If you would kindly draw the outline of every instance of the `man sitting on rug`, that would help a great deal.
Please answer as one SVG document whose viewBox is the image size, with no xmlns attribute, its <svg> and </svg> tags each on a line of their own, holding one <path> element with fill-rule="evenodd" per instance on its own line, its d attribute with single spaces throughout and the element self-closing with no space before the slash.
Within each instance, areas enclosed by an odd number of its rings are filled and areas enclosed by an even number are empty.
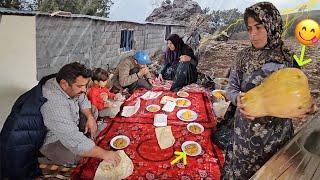
<svg viewBox="0 0 320 180">
<path fill-rule="evenodd" d="M 89 132 L 94 139 L 97 129 L 96 119 L 91 111 L 91 105 L 85 94 L 87 85 L 91 75 L 91 71 L 81 64 L 76 62 L 75 63 L 67 64 L 57 73 L 56 78 L 49 79 L 43 86 L 43 96 L 48 100 L 41 108 L 41 113 L 43 117 L 44 124 L 48 130 L 44 143 L 40 150 L 43 155 L 55 164 L 76 164 L 81 157 L 94 157 L 99 158 L 111 163 L 115 166 L 120 162 L 120 158 L 114 151 L 107 151 L 95 145 L 94 141 L 83 134 Z M 79 109 L 86 116 L 85 133 L 79 131 Z"/>
<path fill-rule="evenodd" d="M 152 88 L 153 80 L 151 79 L 151 75 L 147 66 L 147 64 L 151 64 L 151 61 L 148 55 L 148 54 L 143 51 L 137 51 L 132 58 L 132 56 L 131 56 L 125 59 L 119 63 L 117 67 L 114 75 L 112 81 L 114 87 L 128 88 L 129 92 L 131 93 L 136 89 L 141 87 L 142 88 L 150 89 Z"/>
</svg>

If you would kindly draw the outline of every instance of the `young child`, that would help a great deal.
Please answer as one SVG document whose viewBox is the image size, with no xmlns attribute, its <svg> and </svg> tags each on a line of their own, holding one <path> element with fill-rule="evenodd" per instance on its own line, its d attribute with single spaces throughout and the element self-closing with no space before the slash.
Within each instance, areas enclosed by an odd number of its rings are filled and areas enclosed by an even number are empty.
<svg viewBox="0 0 320 180">
<path fill-rule="evenodd" d="M 92 79 L 93 83 L 92 87 L 89 89 L 88 94 L 88 98 L 94 106 L 98 109 L 99 113 L 99 117 L 108 117 L 113 118 L 117 115 L 124 100 L 124 99 L 120 93 L 116 94 L 113 93 L 109 91 L 109 90 L 106 86 L 108 82 L 109 77 L 109 73 L 105 70 L 100 68 L 97 68 L 93 70 L 93 72 Z"/>
</svg>

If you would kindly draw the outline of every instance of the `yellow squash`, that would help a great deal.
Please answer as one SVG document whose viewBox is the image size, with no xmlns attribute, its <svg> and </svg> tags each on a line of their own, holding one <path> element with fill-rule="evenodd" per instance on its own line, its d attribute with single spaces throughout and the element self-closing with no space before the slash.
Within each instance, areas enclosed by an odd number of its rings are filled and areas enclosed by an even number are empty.
<svg viewBox="0 0 320 180">
<path fill-rule="evenodd" d="M 312 104 L 312 99 L 309 88 L 307 76 L 299 69 L 295 68 L 286 68 L 275 72 L 265 79 L 263 83 L 247 92 L 243 98 L 242 101 L 245 111 L 251 115 L 257 117 L 267 116 L 271 116 L 283 118 L 289 118 L 296 117 L 300 115 L 305 114 L 311 108 Z"/>
</svg>

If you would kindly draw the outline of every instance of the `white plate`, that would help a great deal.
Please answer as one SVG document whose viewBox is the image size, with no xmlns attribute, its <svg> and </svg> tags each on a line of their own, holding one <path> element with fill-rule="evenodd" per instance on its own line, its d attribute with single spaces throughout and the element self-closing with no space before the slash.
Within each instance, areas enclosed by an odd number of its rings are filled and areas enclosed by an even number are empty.
<svg viewBox="0 0 320 180">
<path fill-rule="evenodd" d="M 186 153 L 187 155 L 192 156 L 198 156 L 200 153 L 201 155 L 202 149 L 199 143 L 198 143 L 194 141 L 185 141 L 181 146 L 182 151 Z M 197 152 L 196 152 L 193 154 L 189 154 L 186 150 L 186 146 L 191 144 L 195 144 L 197 147 Z"/>
<path fill-rule="evenodd" d="M 151 104 L 150 106 L 149 104 L 146 108 L 147 111 L 154 113 L 154 112 L 158 112 L 161 108 L 160 106 L 155 104 Z M 150 111 L 149 108 L 151 107 L 156 107 L 157 109 L 157 111 Z"/>
<path fill-rule="evenodd" d="M 179 97 L 185 98 L 189 96 L 189 93 L 185 91 L 178 91 L 177 94 Z"/>
<path fill-rule="evenodd" d="M 202 125 L 198 123 L 189 123 L 187 126 L 187 130 L 192 133 L 195 134 L 200 134 L 204 131 L 204 127 Z M 196 133 L 190 130 L 190 127 L 194 125 L 197 126 L 201 129 L 199 133 Z"/>
<path fill-rule="evenodd" d="M 177 117 L 181 120 L 186 122 L 190 122 L 196 120 L 198 116 L 197 113 L 191 110 L 187 109 L 181 109 L 183 110 L 179 110 L 177 113 Z M 183 113 L 187 111 L 191 111 L 192 118 L 190 119 L 184 119 L 182 116 Z"/>
<path fill-rule="evenodd" d="M 127 136 L 123 135 L 120 135 L 113 137 L 110 142 L 111 147 L 115 148 L 116 149 L 123 149 L 127 147 L 130 143 L 130 140 Z M 121 148 L 116 147 L 112 144 L 118 139 L 121 138 L 125 139 L 127 143 L 126 146 L 125 146 Z"/>
<path fill-rule="evenodd" d="M 179 107 L 189 107 L 191 105 L 191 101 L 185 98 L 177 98 L 176 101 L 176 106 Z M 186 100 L 187 102 L 187 104 L 185 105 L 178 105 L 178 101 L 181 100 Z"/>
</svg>

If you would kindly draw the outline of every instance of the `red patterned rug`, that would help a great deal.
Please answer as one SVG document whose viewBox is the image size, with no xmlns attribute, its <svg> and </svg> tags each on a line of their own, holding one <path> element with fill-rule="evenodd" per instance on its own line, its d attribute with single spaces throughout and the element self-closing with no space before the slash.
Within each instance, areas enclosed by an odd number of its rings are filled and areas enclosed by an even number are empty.
<svg viewBox="0 0 320 180">
<path fill-rule="evenodd" d="M 145 107 L 150 104 L 159 104 L 161 97 L 165 95 L 177 97 L 175 93 L 163 88 L 154 88 L 153 91 L 163 91 L 162 95 L 158 99 L 145 101 L 141 99 L 141 105 L 139 110 L 136 114 L 129 118 L 119 117 L 109 120 L 107 128 L 102 131 L 96 141 L 97 145 L 105 149 L 110 150 L 111 148 L 109 144 L 113 136 L 120 135 L 125 135 L 130 138 L 131 144 L 125 150 L 126 154 L 131 158 L 134 164 L 134 173 L 127 179 L 220 179 L 220 170 L 224 162 L 222 151 L 210 140 L 212 130 L 216 125 L 216 118 L 212 111 L 212 105 L 205 91 L 189 92 L 190 96 L 188 98 L 192 104 L 189 108 L 196 112 L 199 115 L 196 121 L 205 127 L 205 131 L 198 135 L 191 134 L 186 128 L 187 123 L 179 120 L 176 116 L 177 108 L 171 113 L 166 113 L 168 116 L 168 125 L 171 126 L 176 141 L 173 147 L 161 150 L 157 142 L 153 122 L 154 113 L 147 112 Z M 174 151 L 181 151 L 181 143 L 191 140 L 198 142 L 202 147 L 202 152 L 199 156 L 191 157 L 188 156 L 187 160 L 188 164 L 185 166 L 181 163 L 171 166 L 170 162 L 175 158 Z M 73 172 L 72 179 L 93 179 L 97 168 L 101 160 L 94 158 L 84 158 L 79 164 Z M 137 98 L 145 93 L 145 90 L 138 90 L 125 102 L 125 106 L 134 104 Z"/>
</svg>

